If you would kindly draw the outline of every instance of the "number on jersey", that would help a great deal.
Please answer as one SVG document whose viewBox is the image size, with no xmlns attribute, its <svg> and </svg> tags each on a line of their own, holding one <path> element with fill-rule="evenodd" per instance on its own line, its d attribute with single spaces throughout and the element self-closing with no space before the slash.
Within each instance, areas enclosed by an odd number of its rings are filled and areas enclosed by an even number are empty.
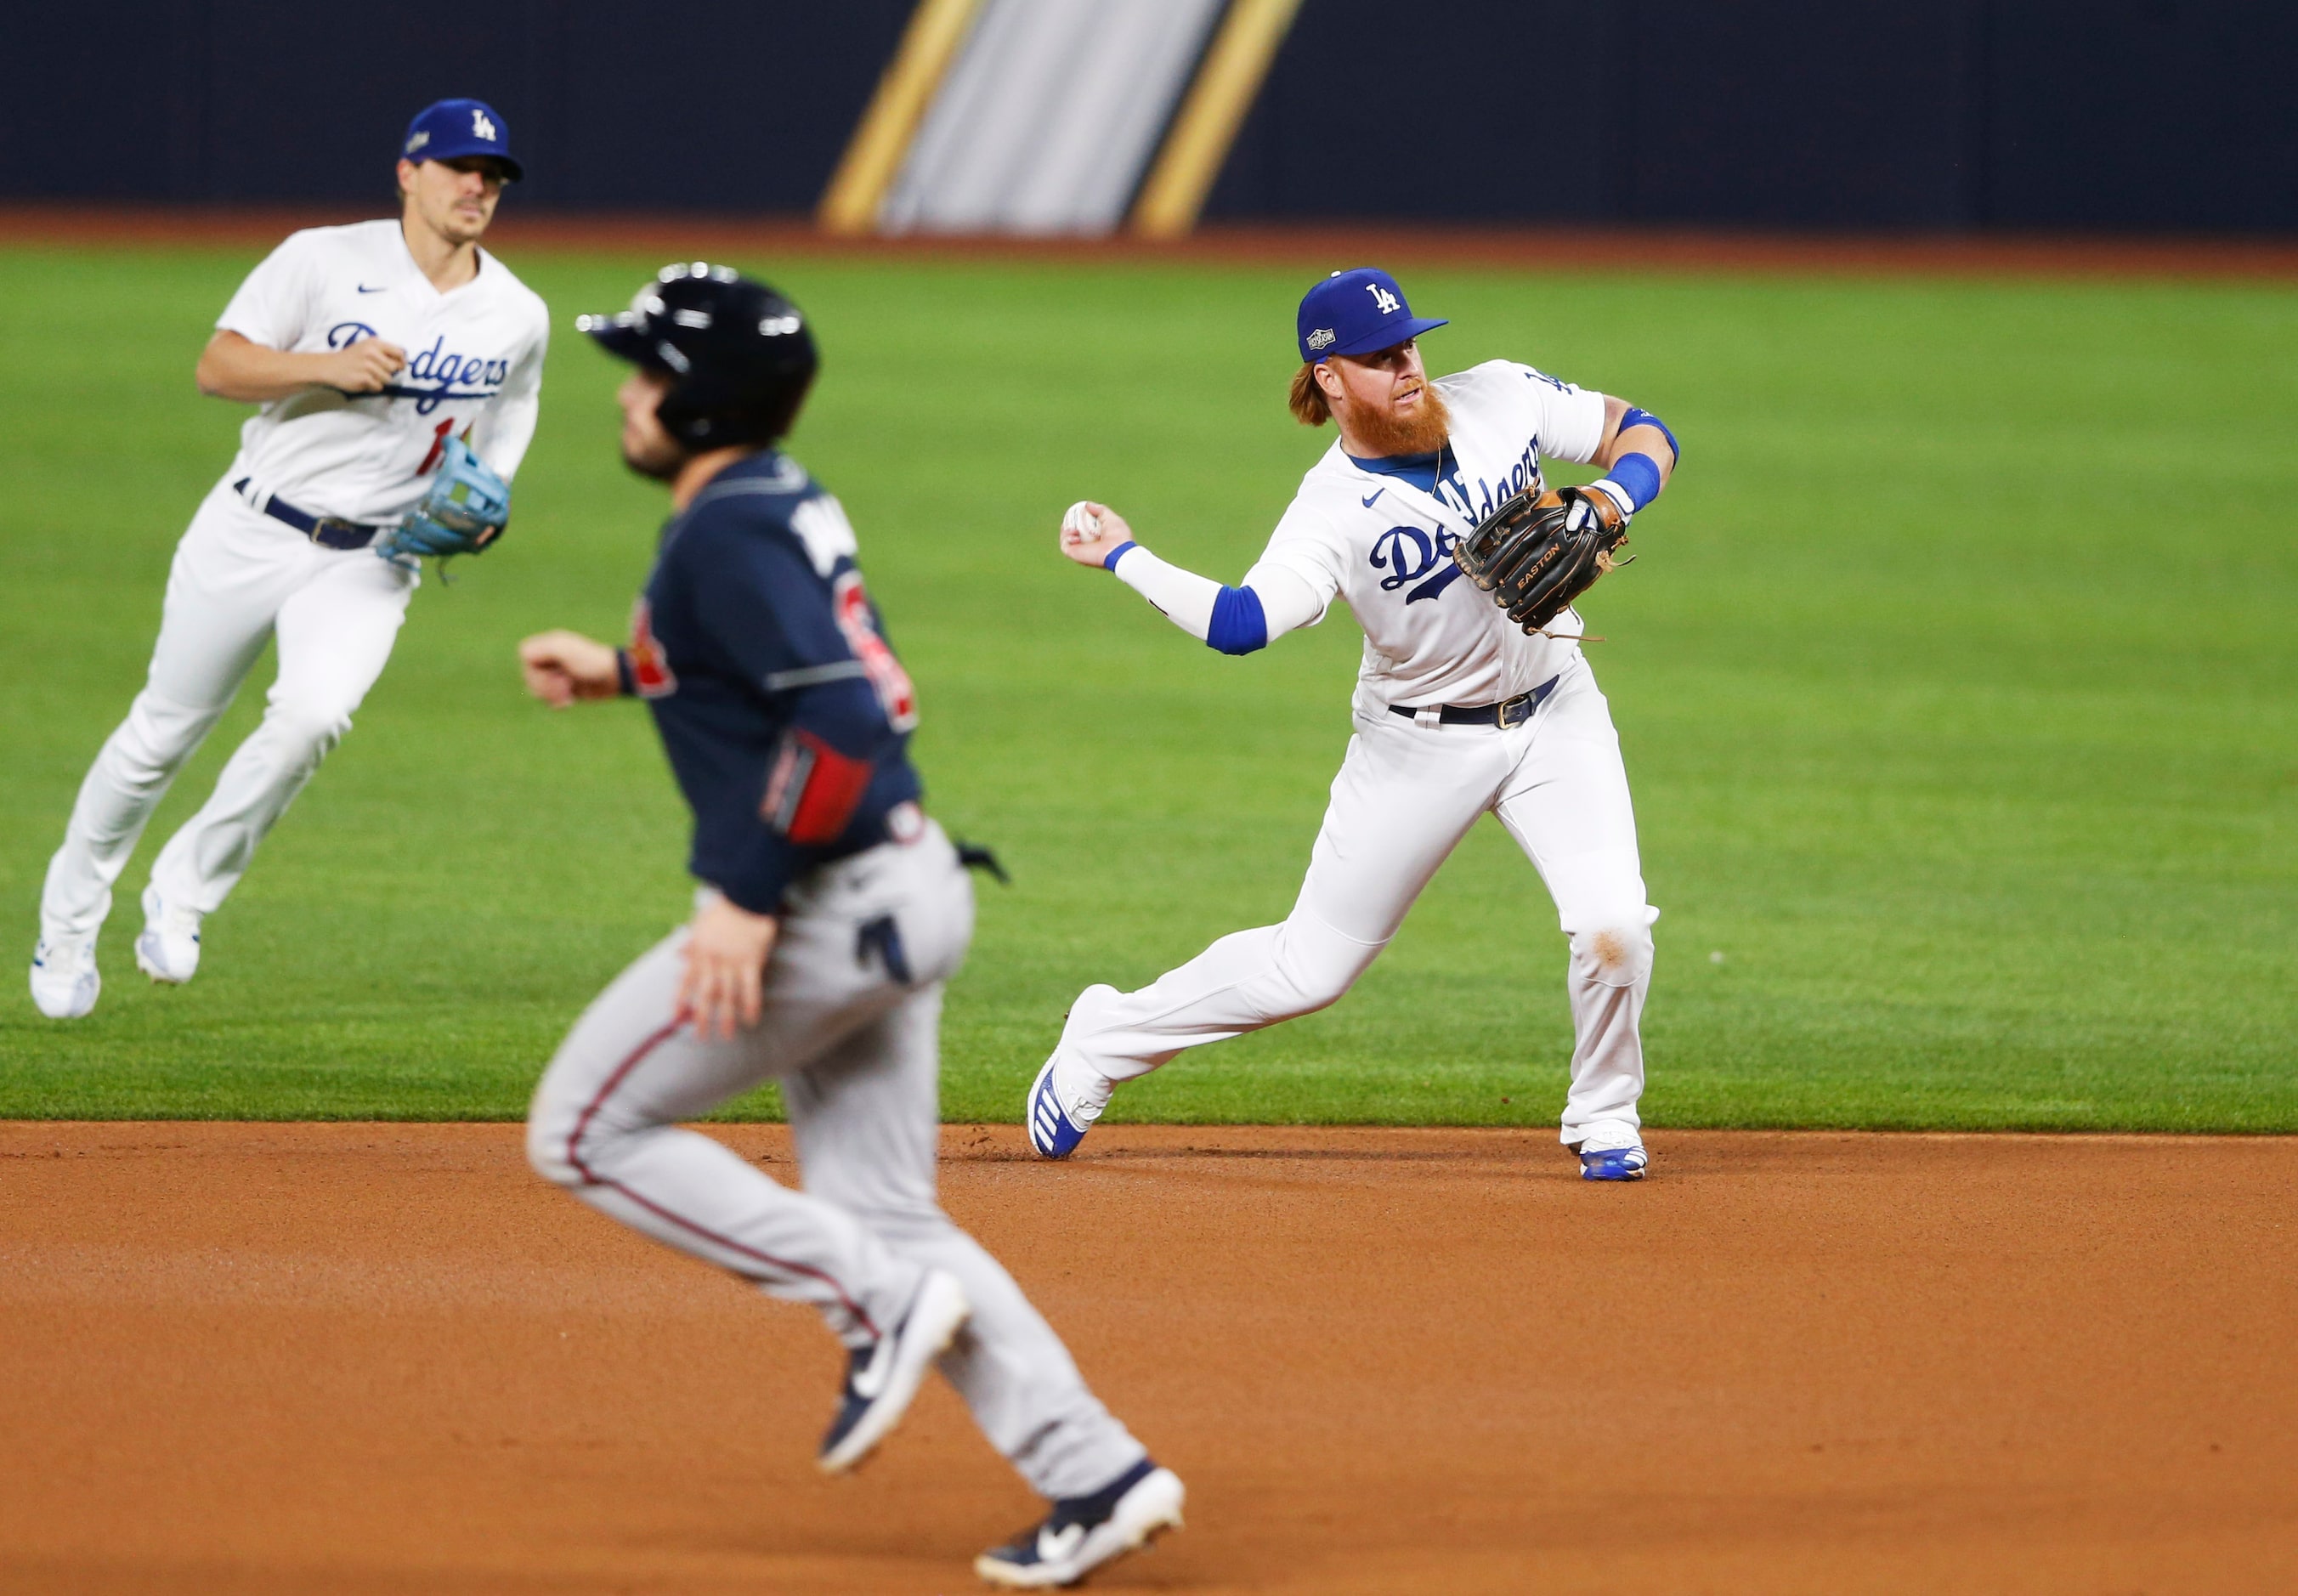
<svg viewBox="0 0 2298 1596">
<path fill-rule="evenodd" d="M 890 724 L 896 732 L 906 732 L 917 725 L 918 715 L 913 682 L 895 655 L 879 633 L 859 571 L 850 567 L 836 577 L 831 592 L 836 621 L 876 691 Z"/>
</svg>

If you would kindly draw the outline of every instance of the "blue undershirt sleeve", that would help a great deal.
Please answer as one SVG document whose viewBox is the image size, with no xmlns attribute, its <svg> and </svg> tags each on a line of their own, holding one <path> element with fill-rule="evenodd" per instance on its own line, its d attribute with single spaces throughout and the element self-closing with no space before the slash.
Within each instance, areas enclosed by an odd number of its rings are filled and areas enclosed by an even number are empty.
<svg viewBox="0 0 2298 1596">
<path fill-rule="evenodd" d="M 1637 426 L 1650 426 L 1659 431 L 1666 439 L 1671 450 L 1676 455 L 1679 464 L 1681 459 L 1681 447 L 1672 431 L 1663 420 L 1656 415 L 1640 407 L 1630 405 L 1624 415 L 1618 430 L 1623 433 Z"/>
<path fill-rule="evenodd" d="M 1215 600 L 1206 640 L 1208 646 L 1230 656 L 1241 656 L 1264 648 L 1268 641 L 1266 616 L 1260 596 L 1250 586 L 1240 588 L 1223 585 Z"/>
</svg>

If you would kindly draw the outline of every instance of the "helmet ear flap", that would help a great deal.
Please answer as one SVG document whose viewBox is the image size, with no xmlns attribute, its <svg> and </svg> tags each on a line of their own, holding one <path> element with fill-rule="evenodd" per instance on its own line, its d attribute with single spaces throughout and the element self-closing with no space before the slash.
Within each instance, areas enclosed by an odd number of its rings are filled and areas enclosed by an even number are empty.
<svg viewBox="0 0 2298 1596">
<path fill-rule="evenodd" d="M 659 402 L 656 415 L 667 434 L 692 451 L 745 444 L 769 444 L 787 434 L 799 412 L 814 375 L 810 370 L 783 392 L 761 404 L 755 393 L 726 395 L 717 391 L 728 385 L 714 383 L 699 374 L 678 383 Z"/>
<path fill-rule="evenodd" d="M 657 408 L 657 418 L 665 433 L 675 442 L 690 451 L 697 451 L 716 446 L 708 434 L 713 431 L 712 418 L 692 404 L 688 384 L 682 383 L 674 386 L 663 396 Z"/>
<path fill-rule="evenodd" d="M 772 412 L 754 407 L 710 406 L 681 401 L 681 392 L 674 390 L 662 400 L 656 413 L 665 433 L 692 452 L 743 444 L 763 445 L 773 442 L 786 434 L 799 406 L 797 399 Z"/>
</svg>

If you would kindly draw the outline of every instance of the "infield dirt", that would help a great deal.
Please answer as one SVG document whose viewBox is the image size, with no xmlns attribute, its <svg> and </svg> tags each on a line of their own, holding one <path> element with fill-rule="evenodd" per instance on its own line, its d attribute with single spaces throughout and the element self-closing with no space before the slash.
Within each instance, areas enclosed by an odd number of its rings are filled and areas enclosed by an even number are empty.
<svg viewBox="0 0 2298 1596">
<path fill-rule="evenodd" d="M 1069 1166 L 1029 1162 L 1011 1126 L 946 1132 L 946 1203 L 1007 1262 L 1067 1337 L 1099 1392 L 1190 1484 L 1189 1526 L 1095 1588 L 1213 1592 L 2288 1591 L 2298 1584 L 2298 1139 L 1658 1133 L 1654 1178 L 1639 1187 L 1586 1186 L 1550 1137 L 1516 1131 L 1105 1127 Z M 808 1316 L 652 1246 L 534 1179 L 509 1125 L 0 1124 L 1 1588 L 29 1592 L 963 1592 L 972 1552 L 1030 1520 L 1037 1508 L 938 1385 L 860 1479 L 824 1483 L 809 1460 L 831 1400 L 837 1351 Z M 796 1174 L 780 1127 L 718 1132 L 786 1180 Z"/>
</svg>

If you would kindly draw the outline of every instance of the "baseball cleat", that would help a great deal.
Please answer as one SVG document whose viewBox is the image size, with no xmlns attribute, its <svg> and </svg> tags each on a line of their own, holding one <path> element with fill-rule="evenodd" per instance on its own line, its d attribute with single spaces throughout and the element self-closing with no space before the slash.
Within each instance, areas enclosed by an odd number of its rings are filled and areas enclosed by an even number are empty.
<svg viewBox="0 0 2298 1596">
<path fill-rule="evenodd" d="M 146 886 L 141 899 L 147 923 L 134 945 L 137 965 L 154 983 L 182 984 L 194 978 L 200 958 L 202 912 L 162 900 L 155 886 Z"/>
<path fill-rule="evenodd" d="M 1599 1121 L 1583 1128 L 1578 1140 L 1566 1143 L 1580 1158 L 1583 1180 L 1631 1181 L 1643 1178 L 1648 1159 L 1637 1125 L 1624 1121 Z"/>
<path fill-rule="evenodd" d="M 1145 1458 L 1109 1485 L 1090 1496 L 1055 1501 L 1049 1517 L 1010 1542 L 982 1553 L 974 1562 L 977 1575 L 990 1584 L 1008 1588 L 1032 1589 L 1067 1586 L 1125 1553 L 1145 1548 L 1160 1532 L 1182 1527 L 1185 1488 L 1176 1475 Z"/>
<path fill-rule="evenodd" d="M 1579 1155 L 1582 1167 L 1582 1178 L 1586 1180 L 1624 1181 L 1642 1179 L 1648 1160 L 1644 1149 L 1640 1146 L 1598 1150 L 1581 1149 Z"/>
<path fill-rule="evenodd" d="M 29 991 L 40 1013 L 49 1019 L 66 1020 L 86 1017 L 96 1005 L 102 984 L 95 960 L 95 938 L 43 938 L 38 941 L 29 970 Z"/>
<path fill-rule="evenodd" d="M 900 1322 L 868 1347 L 852 1349 L 840 1408 L 821 1446 L 817 1464 L 824 1474 L 839 1475 L 856 1468 L 899 1423 L 936 1359 L 946 1349 L 971 1315 L 971 1307 L 957 1278 L 943 1270 L 929 1269 Z"/>
<path fill-rule="evenodd" d="M 1036 1078 L 1029 1093 L 1026 1115 L 1029 1138 L 1034 1150 L 1047 1160 L 1067 1158 L 1080 1144 L 1092 1121 L 1088 1118 L 1081 1123 L 1062 1106 L 1053 1080 L 1058 1053 L 1048 1059 Z"/>
</svg>

